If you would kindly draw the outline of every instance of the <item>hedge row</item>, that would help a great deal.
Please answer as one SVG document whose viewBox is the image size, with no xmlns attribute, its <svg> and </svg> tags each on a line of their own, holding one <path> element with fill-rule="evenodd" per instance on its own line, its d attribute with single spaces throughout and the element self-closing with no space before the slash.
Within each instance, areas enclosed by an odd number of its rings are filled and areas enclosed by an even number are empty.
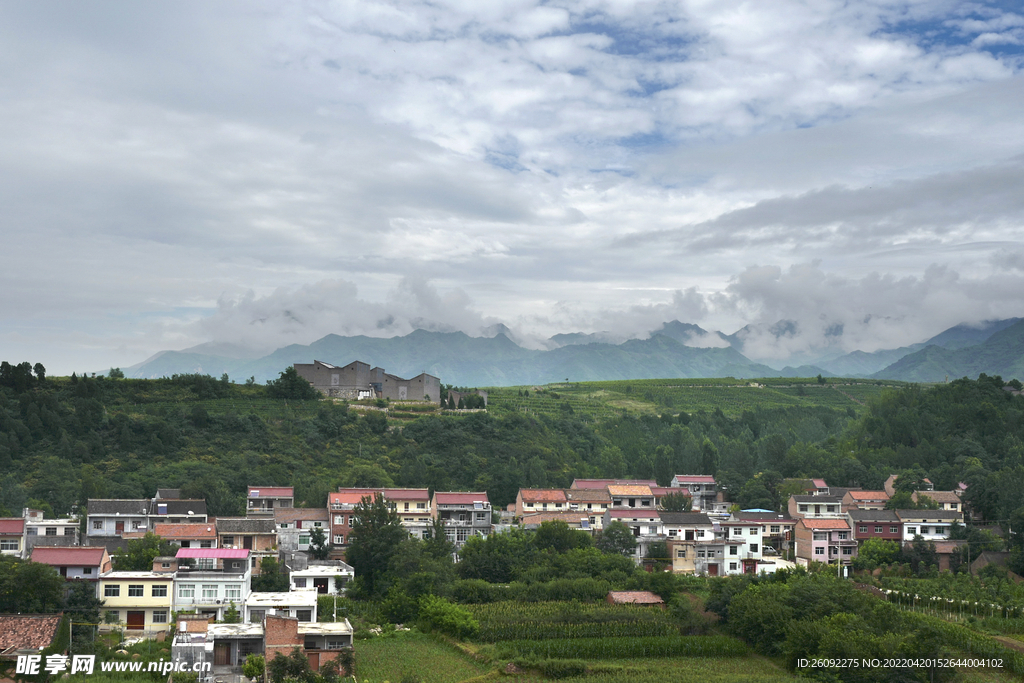
<svg viewBox="0 0 1024 683">
<path fill-rule="evenodd" d="M 539 640 L 573 638 L 638 637 L 679 635 L 679 628 L 668 622 L 638 621 L 595 623 L 560 623 L 527 621 L 490 623 L 482 624 L 476 639 L 483 642 L 497 642 L 518 639 Z"/>
<path fill-rule="evenodd" d="M 652 657 L 737 657 L 746 655 L 749 651 L 743 642 L 727 636 L 658 636 L 637 638 L 619 637 L 593 638 L 578 638 L 554 640 L 519 640 L 500 643 L 495 647 L 500 658 L 510 659 L 521 657 L 529 657 L 559 659 L 618 659 Z"/>
</svg>

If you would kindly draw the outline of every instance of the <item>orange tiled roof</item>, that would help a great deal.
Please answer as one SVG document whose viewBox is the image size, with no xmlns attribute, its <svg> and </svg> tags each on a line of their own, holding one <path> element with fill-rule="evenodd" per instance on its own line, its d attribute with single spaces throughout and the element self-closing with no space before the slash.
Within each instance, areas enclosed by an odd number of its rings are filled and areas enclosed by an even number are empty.
<svg viewBox="0 0 1024 683">
<path fill-rule="evenodd" d="M 653 495 L 650 487 L 645 485 L 609 485 L 608 488 L 609 493 L 614 496 L 649 496 Z"/>
<path fill-rule="evenodd" d="M 848 493 L 854 500 L 888 500 L 889 498 L 888 494 L 883 491 L 849 491 Z"/>
<path fill-rule="evenodd" d="M 163 524 L 159 523 L 154 526 L 154 533 L 162 538 L 172 539 L 179 538 L 193 539 L 194 538 L 216 538 L 217 534 L 215 525 L 204 523 L 178 524 Z"/>
<path fill-rule="evenodd" d="M 619 604 L 664 604 L 663 599 L 657 595 L 649 591 L 611 591 L 608 595 L 612 602 Z"/>
<path fill-rule="evenodd" d="M 564 491 L 560 489 L 520 489 L 521 496 L 524 501 L 553 502 L 566 502 L 566 496 Z"/>
<path fill-rule="evenodd" d="M 850 527 L 846 521 L 841 519 L 805 519 L 799 520 L 807 529 L 849 529 Z"/>
<path fill-rule="evenodd" d="M 925 496 L 930 498 L 937 503 L 960 503 L 961 501 L 960 497 L 953 491 L 917 491 L 912 494 L 913 500 L 917 501 L 920 496 Z"/>
<path fill-rule="evenodd" d="M 62 617 L 62 613 L 51 615 L 0 615 L 0 652 L 23 650 L 39 650 L 51 645 Z"/>
</svg>

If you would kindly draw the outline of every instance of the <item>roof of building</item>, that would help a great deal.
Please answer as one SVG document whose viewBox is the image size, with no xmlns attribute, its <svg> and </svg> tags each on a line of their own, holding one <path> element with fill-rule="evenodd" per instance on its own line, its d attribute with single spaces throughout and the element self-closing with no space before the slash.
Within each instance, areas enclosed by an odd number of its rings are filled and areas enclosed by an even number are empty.
<svg viewBox="0 0 1024 683">
<path fill-rule="evenodd" d="M 933 542 L 936 554 L 951 554 L 969 542 L 965 539 L 947 540 L 937 540 Z"/>
<path fill-rule="evenodd" d="M 851 509 L 846 513 L 855 521 L 899 522 L 900 520 L 895 511 L 891 510 L 867 510 Z"/>
<path fill-rule="evenodd" d="M 841 500 L 840 498 L 828 495 L 794 495 L 790 498 L 798 503 L 840 504 Z"/>
<path fill-rule="evenodd" d="M 940 504 L 955 503 L 961 503 L 961 498 L 953 491 L 916 491 L 912 493 L 912 499 L 916 502 L 919 496 L 925 496 Z"/>
<path fill-rule="evenodd" d="M 651 487 L 647 485 L 609 485 L 607 488 L 610 495 L 615 496 L 649 496 L 653 495 Z"/>
<path fill-rule="evenodd" d="M 100 580 L 171 580 L 175 577 L 173 573 L 163 572 L 141 571 L 110 571 L 99 576 Z"/>
<path fill-rule="evenodd" d="M 765 524 L 795 524 L 795 519 L 790 518 L 786 515 L 754 511 L 741 511 L 734 514 L 736 518 L 745 522 L 759 522 Z"/>
<path fill-rule="evenodd" d="M 21 651 L 31 650 L 37 651 L 47 647 L 52 643 L 63 616 L 62 614 L 24 615 L 0 614 L 0 655 L 12 654 Z"/>
<path fill-rule="evenodd" d="M 466 504 L 478 502 L 485 502 L 490 503 L 486 492 L 435 492 L 434 496 L 437 504 Z"/>
<path fill-rule="evenodd" d="M 863 501 L 870 501 L 879 500 L 886 501 L 890 498 L 887 493 L 883 491 L 850 491 L 846 493 L 854 500 Z"/>
<path fill-rule="evenodd" d="M 635 480 L 613 479 L 575 479 L 572 483 L 571 488 L 578 489 L 604 489 L 611 485 L 640 485 L 655 486 L 658 484 L 653 480 Z"/>
<path fill-rule="evenodd" d="M 156 497 L 160 499 L 180 499 L 181 495 L 181 489 L 175 488 L 158 488 L 157 490 Z"/>
<path fill-rule="evenodd" d="M 349 504 L 356 505 L 361 503 L 363 498 L 369 497 L 371 501 L 375 500 L 380 490 L 379 489 L 357 488 L 342 488 L 337 492 L 329 493 L 328 504 Z"/>
<path fill-rule="evenodd" d="M 274 519 L 266 518 L 220 517 L 216 519 L 216 529 L 219 534 L 231 533 L 248 534 L 272 534 L 276 533 L 276 525 Z"/>
<path fill-rule="evenodd" d="M 175 557 L 179 559 L 184 558 L 207 558 L 230 559 L 240 559 L 247 558 L 250 552 L 246 549 L 218 548 L 181 548 L 177 552 Z"/>
<path fill-rule="evenodd" d="M 0 518 L 0 534 L 5 535 L 21 535 L 24 533 L 25 525 L 25 520 L 22 518 Z"/>
<path fill-rule="evenodd" d="M 568 501 L 587 502 L 598 502 L 607 503 L 611 501 L 611 496 L 606 489 L 567 489 L 563 491 Z"/>
<path fill-rule="evenodd" d="M 190 539 L 211 538 L 215 538 L 217 534 L 215 526 L 211 523 L 166 524 L 164 522 L 155 524 L 153 533 L 162 538 L 172 539 L 183 538 Z"/>
<path fill-rule="evenodd" d="M 120 537 L 116 536 L 112 537 L 93 537 L 83 536 L 83 543 L 89 547 L 100 547 L 106 549 L 108 553 L 115 554 L 127 549 L 129 538 Z M 146 535 L 143 532 L 142 536 Z"/>
<path fill-rule="evenodd" d="M 569 511 L 571 512 L 541 512 L 524 514 L 521 521 L 524 526 L 533 525 L 538 525 L 548 522 L 564 522 L 570 525 L 577 525 L 582 526 L 585 521 L 589 526 L 589 516 L 583 513 Z"/>
<path fill-rule="evenodd" d="M 519 494 L 523 501 L 552 502 L 566 502 L 567 498 L 565 492 L 560 489 L 520 489 Z"/>
<path fill-rule="evenodd" d="M 206 627 L 207 641 L 213 640 L 236 639 L 251 639 L 262 638 L 264 632 L 263 623 L 246 623 L 224 624 L 211 623 Z"/>
<path fill-rule="evenodd" d="M 712 523 L 707 514 L 690 512 L 678 512 L 660 511 L 659 514 L 661 521 L 666 524 L 695 525 L 711 525 Z"/>
<path fill-rule="evenodd" d="M 329 514 L 326 508 L 275 508 L 274 513 L 274 517 L 275 523 L 302 521 L 325 521 L 329 519 Z"/>
<path fill-rule="evenodd" d="M 206 516 L 207 510 L 206 501 L 202 499 L 154 499 L 150 508 L 150 515 L 162 515 L 164 514 L 171 515 Z M 166 505 L 166 512 L 160 512 L 160 508 Z"/>
<path fill-rule="evenodd" d="M 661 519 L 659 511 L 651 509 L 643 509 L 632 508 L 628 509 L 610 509 L 605 512 L 613 518 L 646 519 Z"/>
<path fill-rule="evenodd" d="M 807 529 L 849 529 L 850 526 L 846 519 L 802 519 L 797 524 L 803 524 Z"/>
<path fill-rule="evenodd" d="M 811 478 L 811 482 L 815 487 L 820 488 L 828 488 L 828 486 L 824 479 L 818 478 Z"/>
<path fill-rule="evenodd" d="M 346 618 L 341 622 L 299 622 L 297 629 L 298 634 L 303 635 L 344 635 L 353 633 L 353 628 Z"/>
<path fill-rule="evenodd" d="M 659 596 L 652 592 L 648 591 L 610 591 L 608 594 L 608 599 L 615 604 L 664 604 L 664 600 Z"/>
<path fill-rule="evenodd" d="M 271 487 L 249 486 L 247 490 L 247 498 L 281 498 L 283 497 L 294 498 L 294 487 Z"/>
<path fill-rule="evenodd" d="M 67 547 L 51 547 L 37 546 L 32 549 L 31 561 L 57 566 L 99 566 L 103 561 L 106 551 L 106 547 L 91 547 L 87 546 Z"/>
<path fill-rule="evenodd" d="M 149 499 L 89 499 L 87 502 L 87 515 L 119 515 L 144 516 L 148 514 L 149 503 Z"/>
<path fill-rule="evenodd" d="M 715 484 L 715 478 L 711 475 L 675 475 L 673 479 L 679 482 L 709 484 Z"/>
<path fill-rule="evenodd" d="M 333 566 L 313 565 L 301 570 L 295 570 L 291 572 L 292 576 L 310 577 L 331 576 L 354 574 L 354 569 L 350 566 L 346 564 L 343 566 Z"/>
<path fill-rule="evenodd" d="M 953 510 L 895 510 L 901 520 L 924 521 L 922 522 L 934 521 L 939 522 L 956 521 L 962 519 L 961 513 Z"/>
<path fill-rule="evenodd" d="M 386 488 L 382 490 L 385 498 L 392 500 L 409 500 L 430 501 L 429 489 L 425 488 Z"/>
<path fill-rule="evenodd" d="M 295 591 L 273 592 L 250 592 L 245 602 L 246 606 L 250 608 L 271 608 L 279 606 L 316 606 L 319 593 L 314 589 L 300 590 Z"/>
</svg>

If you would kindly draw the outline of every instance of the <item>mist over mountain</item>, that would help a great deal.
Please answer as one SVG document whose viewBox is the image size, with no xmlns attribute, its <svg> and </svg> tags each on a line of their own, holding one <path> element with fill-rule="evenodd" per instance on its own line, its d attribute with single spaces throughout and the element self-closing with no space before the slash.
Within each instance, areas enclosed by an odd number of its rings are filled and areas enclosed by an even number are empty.
<svg viewBox="0 0 1024 683">
<path fill-rule="evenodd" d="M 645 337 L 614 343 L 606 333 L 575 333 L 552 336 L 550 350 L 527 349 L 509 337 L 514 333 L 501 323 L 490 328 L 491 336 L 472 337 L 464 333 L 416 330 L 406 335 L 387 338 L 328 335 L 308 345 L 289 345 L 259 357 L 233 346 L 202 345 L 185 350 L 160 352 L 142 363 L 124 370 L 131 377 L 150 378 L 186 373 L 227 374 L 236 382 L 252 377 L 260 383 L 274 378 L 289 365 L 320 360 L 342 365 L 357 359 L 407 378 L 426 371 L 448 383 L 463 386 L 500 386 L 572 381 L 661 378 L 812 376 L 816 375 L 882 378 L 934 382 L 950 377 L 1002 374 L 1005 379 L 1024 376 L 1024 321 L 1018 318 L 986 322 L 978 326 L 958 325 L 920 343 L 896 349 L 849 353 L 836 357 L 805 354 L 780 367 L 757 362 L 742 353 L 746 340 L 768 334 L 781 338 L 797 334 L 797 323 L 785 320 L 771 326 L 748 326 L 730 335 L 675 320 L 666 323 Z"/>
</svg>

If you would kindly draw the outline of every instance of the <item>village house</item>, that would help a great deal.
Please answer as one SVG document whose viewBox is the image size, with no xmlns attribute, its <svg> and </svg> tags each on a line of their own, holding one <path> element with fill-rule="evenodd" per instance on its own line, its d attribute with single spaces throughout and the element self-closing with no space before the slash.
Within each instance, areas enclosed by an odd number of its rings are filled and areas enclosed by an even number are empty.
<svg viewBox="0 0 1024 683">
<path fill-rule="evenodd" d="M 160 538 L 184 548 L 217 548 L 217 532 L 213 524 L 207 523 L 173 524 L 158 524 L 154 526 L 153 533 Z"/>
<path fill-rule="evenodd" d="M 792 546 L 793 533 L 796 520 L 781 514 L 750 510 L 736 513 L 733 518 L 745 524 L 757 524 L 761 526 L 762 554 L 787 554 Z"/>
<path fill-rule="evenodd" d="M 156 524 L 175 524 L 206 523 L 208 520 L 206 502 L 202 499 L 169 499 L 156 497 L 149 502 L 149 529 L 154 530 Z M 177 490 L 162 490 L 166 492 L 171 491 L 177 493 Z"/>
<path fill-rule="evenodd" d="M 607 490 L 608 486 L 614 485 L 627 486 L 658 486 L 654 480 L 603 479 L 575 479 L 570 486 L 574 489 L 588 489 Z"/>
<path fill-rule="evenodd" d="M 608 492 L 612 499 L 611 509 L 656 509 L 655 498 L 650 486 L 644 485 L 613 485 L 607 487 Z"/>
<path fill-rule="evenodd" d="M 858 545 L 848 521 L 843 518 L 800 518 L 795 525 L 796 560 L 798 564 L 806 566 L 811 562 L 849 564 L 856 555 Z"/>
<path fill-rule="evenodd" d="M 121 536 L 126 532 L 140 532 L 145 533 L 149 528 L 149 507 L 150 501 L 146 499 L 88 499 L 87 504 L 87 517 L 86 534 L 88 539 L 101 539 Z"/>
<path fill-rule="evenodd" d="M 317 618 L 317 601 L 319 594 L 315 589 L 302 589 L 285 592 L 251 592 L 245 600 L 243 620 L 248 623 L 261 623 L 267 616 L 272 615 L 295 618 L 300 622 L 315 622 Z"/>
<path fill-rule="evenodd" d="M 842 511 L 845 512 L 855 509 L 862 510 L 883 510 L 890 497 L 883 491 L 864 491 L 852 490 L 845 493 L 842 499 Z"/>
<path fill-rule="evenodd" d="M 230 548 L 250 551 L 248 556 L 253 575 L 258 575 L 261 571 L 260 564 L 264 558 L 277 558 L 277 545 L 276 526 L 273 518 L 247 517 L 218 517 L 215 522 L 217 534 L 217 543 L 220 548 Z"/>
<path fill-rule="evenodd" d="M 100 631 L 109 631 L 119 625 L 127 631 L 126 636 L 153 637 L 156 633 L 168 631 L 172 604 L 174 574 L 158 572 L 120 571 L 111 571 L 100 576 L 98 589 L 99 597 L 103 602 L 103 622 L 99 627 Z"/>
<path fill-rule="evenodd" d="M 864 541 L 871 538 L 894 541 L 902 544 L 902 522 L 896 512 L 891 510 L 875 510 L 851 509 L 846 513 L 858 544 L 862 546 Z"/>
<path fill-rule="evenodd" d="M 25 557 L 26 549 L 26 526 L 24 518 L 0 518 L 0 554 L 21 558 Z"/>
<path fill-rule="evenodd" d="M 963 519 L 961 513 L 948 510 L 895 510 L 903 526 L 903 544 L 911 543 L 918 535 L 926 541 L 948 540 L 951 526 L 955 523 L 962 523 Z"/>
<path fill-rule="evenodd" d="M 269 487 L 249 486 L 247 490 L 246 516 L 274 516 L 276 510 L 283 508 L 294 508 L 294 487 Z"/>
<path fill-rule="evenodd" d="M 50 565 L 57 569 L 61 576 L 69 580 L 78 579 L 97 581 L 101 574 L 110 571 L 112 567 L 111 558 L 105 547 L 47 547 L 37 546 L 31 550 L 31 561 Z"/>
<path fill-rule="evenodd" d="M 355 577 L 354 569 L 349 565 L 340 561 L 326 561 L 322 562 L 312 562 L 303 569 L 296 569 L 290 572 L 289 577 L 291 590 L 313 589 L 320 594 L 334 594 L 343 593 L 346 587 Z"/>
<path fill-rule="evenodd" d="M 792 495 L 789 500 L 787 508 L 790 517 L 795 519 L 802 518 L 838 518 L 842 516 L 842 502 L 839 498 L 823 495 Z"/>
<path fill-rule="evenodd" d="M 23 514 L 25 521 L 25 554 L 27 555 L 30 549 L 36 546 L 77 546 L 80 542 L 80 520 L 75 518 L 46 519 L 43 511 L 25 508 Z"/>
<path fill-rule="evenodd" d="M 919 503 L 922 497 L 930 499 L 937 504 L 939 510 L 953 511 L 963 513 L 963 505 L 957 491 L 916 491 L 912 493 L 912 499 L 915 503 Z"/>
<path fill-rule="evenodd" d="M 894 496 L 896 492 L 896 481 L 899 475 L 895 474 L 891 474 L 886 480 L 883 485 L 884 491 L 888 494 L 890 498 Z M 929 478 L 923 478 L 917 490 L 922 491 L 930 491 L 934 490 L 934 485 Z"/>
<path fill-rule="evenodd" d="M 704 512 L 710 511 L 718 500 L 718 488 L 713 475 L 682 475 L 676 474 L 670 482 L 670 488 L 681 489 L 692 498 L 694 509 Z"/>
<path fill-rule="evenodd" d="M 590 522 L 590 518 L 585 513 L 566 511 L 560 512 L 548 512 L 526 513 L 520 520 L 521 528 L 528 530 L 536 530 L 543 524 L 549 522 L 561 522 L 573 529 L 583 531 L 592 534 L 594 529 Z"/>
<path fill-rule="evenodd" d="M 662 532 L 661 518 L 659 511 L 652 509 L 620 509 L 614 508 L 606 511 L 602 523 L 605 529 L 613 522 L 620 522 L 626 525 L 636 539 L 637 543 L 633 556 L 635 561 L 639 563 L 647 554 L 650 544 L 668 539 Z"/>
<path fill-rule="evenodd" d="M 299 376 L 306 380 L 316 389 L 328 397 L 355 400 L 376 398 L 397 401 L 427 401 L 440 405 L 441 385 L 440 379 L 424 372 L 408 380 L 386 372 L 381 368 L 372 368 L 367 364 L 360 361 L 354 361 L 345 366 L 338 366 L 315 360 L 310 364 L 297 363 L 293 366 Z"/>
<path fill-rule="evenodd" d="M 568 510 L 568 502 L 565 492 L 560 489 L 520 489 L 517 494 L 515 505 L 515 516 L 520 519 L 526 514 L 542 512 L 560 512 Z"/>
<path fill-rule="evenodd" d="M 274 508 L 274 515 L 278 545 L 282 551 L 292 551 L 309 552 L 312 530 L 318 528 L 322 529 L 329 545 L 330 526 L 329 515 L 327 508 Z"/>
<path fill-rule="evenodd" d="M 173 587 L 173 611 L 193 611 L 219 621 L 223 619 L 224 612 L 233 603 L 240 612 L 249 594 L 252 573 L 248 549 L 218 548 L 183 548 L 177 551 L 175 564 L 167 569 L 174 569 Z M 188 567 L 183 560 L 193 562 Z"/>
<path fill-rule="evenodd" d="M 593 489 L 571 489 L 564 490 L 564 492 L 569 510 L 575 512 L 584 512 L 590 516 L 592 525 L 599 522 L 604 513 L 611 505 L 611 497 L 607 490 Z"/>
<path fill-rule="evenodd" d="M 492 532 L 491 504 L 486 492 L 435 492 L 431 504 L 433 516 L 444 524 L 448 540 L 454 543 L 457 549 L 461 548 L 469 537 L 475 535 L 486 537 Z"/>
</svg>

